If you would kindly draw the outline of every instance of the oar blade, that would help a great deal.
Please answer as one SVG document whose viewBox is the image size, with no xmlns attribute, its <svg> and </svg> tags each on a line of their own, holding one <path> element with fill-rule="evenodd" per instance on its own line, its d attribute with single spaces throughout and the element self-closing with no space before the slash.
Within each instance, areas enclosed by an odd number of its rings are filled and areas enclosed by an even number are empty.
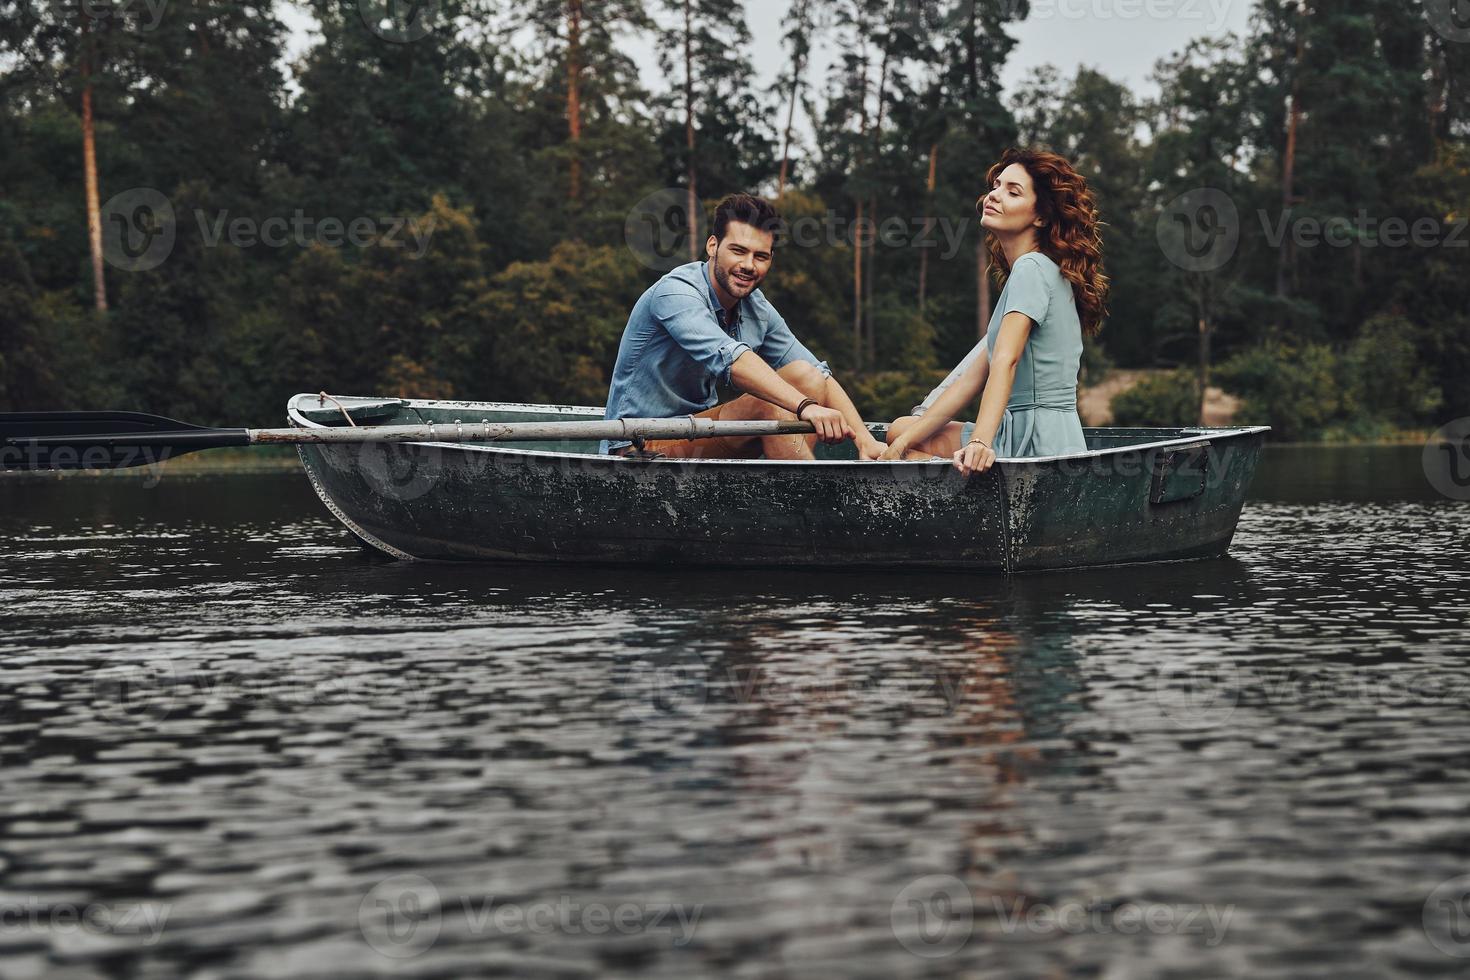
<svg viewBox="0 0 1470 980">
<path fill-rule="evenodd" d="M 16 471 L 125 468 L 162 462 L 171 457 L 199 449 L 249 444 L 244 429 L 211 429 L 155 415 L 132 412 L 25 412 L 21 413 L 0 413 L 0 470 Z"/>
</svg>

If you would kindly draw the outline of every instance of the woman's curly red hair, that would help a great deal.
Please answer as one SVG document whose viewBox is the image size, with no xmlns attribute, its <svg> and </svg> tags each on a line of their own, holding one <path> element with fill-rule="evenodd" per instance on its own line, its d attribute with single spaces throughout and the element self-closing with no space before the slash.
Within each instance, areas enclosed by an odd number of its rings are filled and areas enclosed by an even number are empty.
<svg viewBox="0 0 1470 980">
<path fill-rule="evenodd" d="M 1044 225 L 1038 231 L 1039 250 L 1056 263 L 1067 280 L 1072 283 L 1078 313 L 1084 335 L 1094 336 L 1100 331 L 1107 314 L 1106 301 L 1110 281 L 1103 270 L 1099 214 L 1086 181 L 1063 156 L 1046 151 L 1011 147 L 988 171 L 986 182 L 987 193 L 1005 168 L 1013 163 L 1021 165 L 1032 178 L 1036 197 L 1036 210 Z M 1010 271 L 1004 252 L 993 234 L 988 242 L 992 273 L 1001 284 Z M 983 206 L 983 195 L 976 209 Z"/>
</svg>

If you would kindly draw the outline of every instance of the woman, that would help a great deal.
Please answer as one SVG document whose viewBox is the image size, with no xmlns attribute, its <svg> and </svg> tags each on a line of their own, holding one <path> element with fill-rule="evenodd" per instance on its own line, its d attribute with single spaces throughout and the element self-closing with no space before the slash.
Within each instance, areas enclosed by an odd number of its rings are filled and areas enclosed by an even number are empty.
<svg viewBox="0 0 1470 980">
<path fill-rule="evenodd" d="M 966 475 L 987 471 L 997 458 L 1063 455 L 1087 450 L 1075 404 L 1083 334 L 1097 335 L 1104 317 L 1108 278 L 1103 274 L 1097 212 L 1086 183 L 1064 158 L 1052 152 L 1011 149 L 988 171 L 989 192 L 977 202 L 993 268 L 1006 277 L 984 339 L 911 415 L 896 420 L 888 429 L 889 446 L 880 458 L 889 460 L 940 455 L 952 457 L 957 468 Z M 973 425 L 951 421 L 982 393 L 979 414 Z"/>
</svg>

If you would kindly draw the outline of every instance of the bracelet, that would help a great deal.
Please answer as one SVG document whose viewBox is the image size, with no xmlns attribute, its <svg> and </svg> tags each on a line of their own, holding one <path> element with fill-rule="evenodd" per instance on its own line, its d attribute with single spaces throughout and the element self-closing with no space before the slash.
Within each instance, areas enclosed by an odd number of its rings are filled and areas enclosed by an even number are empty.
<svg viewBox="0 0 1470 980">
<path fill-rule="evenodd" d="M 806 398 L 796 407 L 794 414 L 799 421 L 802 413 L 808 406 L 817 404 L 816 400 L 812 398 Z"/>
<path fill-rule="evenodd" d="M 973 436 L 967 445 L 979 444 L 989 449 L 992 448 L 989 444 Z"/>
</svg>

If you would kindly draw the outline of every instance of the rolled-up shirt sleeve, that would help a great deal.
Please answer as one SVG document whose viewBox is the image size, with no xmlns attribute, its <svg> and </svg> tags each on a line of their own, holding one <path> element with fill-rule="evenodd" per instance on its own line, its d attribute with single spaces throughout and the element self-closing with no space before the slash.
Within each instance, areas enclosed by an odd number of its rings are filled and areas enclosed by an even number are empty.
<svg viewBox="0 0 1470 980">
<path fill-rule="evenodd" d="M 827 362 L 820 360 L 804 345 L 797 339 L 782 316 L 762 297 L 757 309 L 765 320 L 766 329 L 764 338 L 757 353 L 775 370 L 799 360 L 814 364 L 826 378 L 831 376 L 831 369 Z"/>
<path fill-rule="evenodd" d="M 751 350 L 748 344 L 732 338 L 720 328 L 705 298 L 692 288 L 680 283 L 655 295 L 651 305 L 652 315 L 667 331 L 672 339 L 697 363 L 723 384 L 730 385 L 731 366 L 741 354 Z"/>
</svg>

